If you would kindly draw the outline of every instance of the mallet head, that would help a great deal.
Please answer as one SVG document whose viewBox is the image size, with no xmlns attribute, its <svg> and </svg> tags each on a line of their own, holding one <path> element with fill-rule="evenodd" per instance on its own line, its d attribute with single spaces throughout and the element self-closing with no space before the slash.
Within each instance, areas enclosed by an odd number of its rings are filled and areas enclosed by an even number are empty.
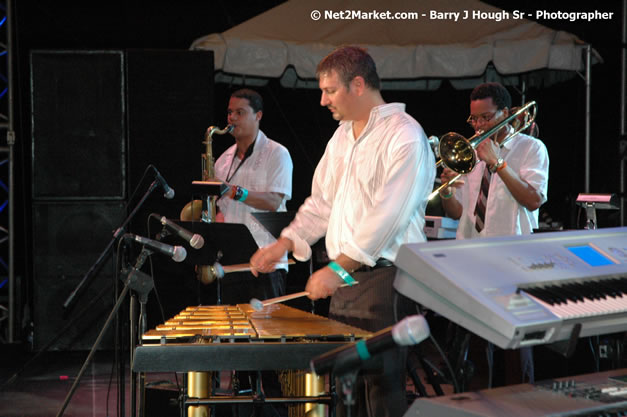
<svg viewBox="0 0 627 417">
<path fill-rule="evenodd" d="M 253 309 L 253 310 L 258 311 L 259 311 L 263 310 L 264 306 L 262 301 L 256 298 L 252 298 L 249 303 Z"/>
</svg>

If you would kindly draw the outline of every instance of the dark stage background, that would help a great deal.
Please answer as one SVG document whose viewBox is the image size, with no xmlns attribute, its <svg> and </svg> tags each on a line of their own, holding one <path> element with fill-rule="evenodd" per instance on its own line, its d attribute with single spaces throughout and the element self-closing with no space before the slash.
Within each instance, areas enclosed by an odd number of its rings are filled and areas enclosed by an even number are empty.
<svg viewBox="0 0 627 417">
<path fill-rule="evenodd" d="M 127 75 L 124 123 L 127 143 L 123 157 L 126 169 L 122 174 L 123 197 L 117 200 L 107 195 L 95 201 L 115 206 L 115 201 L 127 202 L 136 187 L 141 195 L 148 184 L 140 180 L 146 165 L 153 162 L 171 184 L 176 184 L 177 198 L 173 201 L 164 200 L 159 189 L 149 199 L 130 227 L 133 232 L 146 235 L 146 214 L 154 212 L 176 219 L 182 206 L 190 197 L 189 182 L 200 177 L 203 133 L 209 125 L 225 126 L 227 97 L 237 86 L 211 83 L 211 73 L 195 72 L 191 75 L 168 67 L 168 60 L 177 61 L 194 39 L 210 33 L 221 32 L 279 4 L 283 1 L 208 1 L 48 2 L 22 0 L 15 2 L 17 59 L 17 174 L 16 273 L 23 277 L 21 293 L 25 305 L 32 305 L 37 289 L 37 254 L 48 249 L 50 237 L 41 237 L 35 223 L 46 216 L 65 216 L 69 212 L 57 210 L 59 200 L 30 194 L 38 170 L 31 159 L 31 78 L 29 58 L 32 51 L 119 51 L 127 56 L 126 64 L 137 63 Z M 577 22 L 541 21 L 545 26 L 574 33 L 598 51 L 605 61 L 592 67 L 592 103 L 591 192 L 616 193 L 619 186 L 620 2 L 547 2 L 535 1 L 516 1 L 515 9 L 525 11 L 540 9 L 577 11 L 598 9 L 615 12 L 613 21 Z M 562 223 L 565 228 L 580 228 L 583 221 L 572 200 L 584 190 L 584 82 L 580 76 L 553 86 L 529 89 L 527 99 L 539 102 L 538 125 L 551 157 L 549 199 L 542 209 L 543 215 Z M 336 125 L 325 108 L 319 106 L 319 91 L 280 88 L 277 80 L 270 80 L 268 86 L 260 88 L 266 107 L 261 129 L 289 149 L 294 162 L 294 191 L 288 209 L 296 210 L 308 194 L 313 171 Z M 406 102 L 409 113 L 421 123 L 428 135 L 441 135 L 449 130 L 471 135 L 466 123 L 469 90 L 454 90 L 446 80 L 438 91 L 383 91 L 385 100 Z M 165 259 L 155 261 L 161 299 L 178 295 L 166 316 L 199 299 L 189 295 L 198 289 L 188 267 L 183 273 Z M 74 146 L 60 138 L 51 138 L 46 144 L 63 155 L 74 152 Z M 80 266 L 95 261 L 99 250 L 91 245 L 89 252 L 77 245 L 70 249 L 81 254 Z M 88 220 L 84 232 L 104 245 L 110 237 L 102 227 L 90 228 Z M 617 213 L 599 213 L 599 227 L 619 225 Z M 214 138 L 214 153 L 216 157 L 233 142 L 226 135 Z M 302 289 L 307 275 L 290 274 L 290 284 L 297 292 Z M 82 162 L 86 168 L 95 167 L 95 155 L 89 151 Z M 486 2 L 510 11 L 513 5 L 505 0 L 493 0 Z M 74 209 L 88 199 L 94 205 L 93 196 L 70 199 Z M 77 101 L 81 98 L 80 89 L 73 95 L 61 97 L 59 101 Z M 40 272 L 52 281 L 61 276 L 47 268 Z M 55 223 L 69 220 L 59 217 L 46 220 Z M 112 178 L 100 176 L 99 181 L 109 184 Z M 136 196 L 129 200 L 131 207 L 138 202 Z M 82 275 L 75 271 L 74 283 Z M 512 90 L 515 102 L 521 98 Z M 437 209 L 431 206 L 430 212 L 437 215 Z M 56 285 L 66 290 L 69 284 Z M 116 216 L 107 214 L 107 222 Z M 73 123 L 71 114 L 66 123 Z"/>
</svg>

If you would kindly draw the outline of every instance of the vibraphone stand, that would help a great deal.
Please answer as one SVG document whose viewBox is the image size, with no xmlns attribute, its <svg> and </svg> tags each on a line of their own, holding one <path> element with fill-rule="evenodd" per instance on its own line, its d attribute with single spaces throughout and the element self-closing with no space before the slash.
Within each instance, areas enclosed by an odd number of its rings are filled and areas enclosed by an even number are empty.
<svg viewBox="0 0 627 417">
<path fill-rule="evenodd" d="M 258 247 L 250 231 L 246 225 L 233 223 L 210 223 L 199 221 L 190 222 L 184 221 L 176 221 L 177 224 L 193 233 L 199 234 L 203 237 L 205 244 L 198 250 L 190 247 L 188 241 L 181 244 L 186 248 L 188 255 L 185 262 L 191 265 L 214 265 L 219 262 L 226 265 L 240 264 L 248 261 L 251 255 L 257 251 Z M 209 381 L 207 372 L 187 372 L 188 390 L 192 397 L 205 397 L 211 390 L 216 381 Z M 216 288 L 216 305 L 222 305 L 222 277 L 216 274 L 215 282 Z M 207 404 L 199 404 L 198 409 L 194 409 L 193 415 L 204 415 L 205 410 L 200 407 L 206 408 Z M 211 414 L 215 417 L 215 408 L 211 408 Z"/>
</svg>

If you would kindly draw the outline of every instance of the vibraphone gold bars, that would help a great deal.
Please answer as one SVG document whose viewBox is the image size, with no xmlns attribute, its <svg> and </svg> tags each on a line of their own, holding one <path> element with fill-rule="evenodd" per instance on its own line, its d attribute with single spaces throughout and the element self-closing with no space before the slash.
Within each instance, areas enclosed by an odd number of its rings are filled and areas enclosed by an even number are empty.
<svg viewBox="0 0 627 417">
<path fill-rule="evenodd" d="M 188 307 L 175 316 L 156 328 L 145 333 L 143 337 L 144 342 L 152 340 L 159 340 L 163 337 L 170 339 L 187 338 L 197 336 L 246 337 L 255 334 L 251 325 L 245 314 L 236 306 L 200 306 L 196 307 Z"/>
<path fill-rule="evenodd" d="M 142 340 L 144 344 L 136 348 L 132 368 L 136 372 L 188 372 L 188 386 L 185 403 L 190 416 L 207 415 L 206 406 L 228 402 L 241 402 L 259 403 L 259 397 L 216 397 L 210 395 L 208 372 L 224 370 L 252 371 L 281 370 L 283 393 L 290 396 L 279 399 L 265 398 L 264 402 L 285 402 L 299 405 L 290 407 L 290 416 L 310 415 L 315 416 L 325 415 L 323 408 L 311 410 L 333 401 L 329 395 L 324 396 L 324 379 L 302 371 L 292 372 L 292 370 L 308 370 L 311 359 L 331 350 L 371 335 L 367 331 L 280 304 L 272 304 L 256 312 L 248 303 L 234 306 L 208 306 L 188 307 L 171 319 L 144 334 Z"/>
<path fill-rule="evenodd" d="M 307 369 L 311 358 L 342 345 L 371 335 L 367 331 L 280 304 L 271 305 L 257 312 L 248 304 L 239 304 L 235 306 L 200 306 L 188 307 L 169 320 L 144 334 L 142 338 L 143 345 L 137 347 L 133 364 L 135 372 L 178 372 L 224 370 L 232 369 L 243 370 Z"/>
</svg>

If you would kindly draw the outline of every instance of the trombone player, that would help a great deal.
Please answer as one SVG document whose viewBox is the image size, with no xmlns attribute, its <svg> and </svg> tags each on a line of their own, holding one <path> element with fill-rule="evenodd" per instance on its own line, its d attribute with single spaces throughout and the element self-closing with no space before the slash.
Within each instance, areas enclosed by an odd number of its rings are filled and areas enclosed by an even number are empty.
<svg viewBox="0 0 627 417">
<path fill-rule="evenodd" d="M 538 226 L 539 208 L 547 199 L 549 158 L 545 144 L 538 139 L 522 133 L 513 134 L 514 130 L 510 124 L 506 124 L 488 139 L 482 141 L 476 148 L 478 162 L 472 171 L 457 181 L 442 189 L 439 194 L 446 215 L 459 221 L 456 239 L 469 239 L 481 237 L 531 234 Z M 500 83 L 485 83 L 475 87 L 470 96 L 470 115 L 467 121 L 476 132 L 486 132 L 510 116 L 511 110 L 511 95 Z M 534 381 L 532 350 L 524 347 L 521 351 L 521 365 L 523 381 L 526 375 L 530 383 Z M 458 174 L 445 167 L 441 175 L 442 185 Z M 490 353 L 492 348 L 489 344 Z"/>
<path fill-rule="evenodd" d="M 490 138 L 483 141 L 476 147 L 476 154 L 479 161 L 470 173 L 440 191 L 441 202 L 447 216 L 459 220 L 456 239 L 467 239 L 480 237 L 531 234 L 538 226 L 539 208 L 547 199 L 549 157 L 546 147 L 542 141 L 522 133 L 515 134 L 502 145 L 507 136 L 512 133 L 513 129 L 508 123 Z M 499 83 L 485 83 L 476 87 L 472 92 L 470 98 L 470 115 L 467 121 L 476 132 L 480 130 L 486 132 L 510 115 L 511 97 L 508 91 Z M 440 177 L 443 184 L 458 175 L 453 171 L 445 167 Z"/>
</svg>

